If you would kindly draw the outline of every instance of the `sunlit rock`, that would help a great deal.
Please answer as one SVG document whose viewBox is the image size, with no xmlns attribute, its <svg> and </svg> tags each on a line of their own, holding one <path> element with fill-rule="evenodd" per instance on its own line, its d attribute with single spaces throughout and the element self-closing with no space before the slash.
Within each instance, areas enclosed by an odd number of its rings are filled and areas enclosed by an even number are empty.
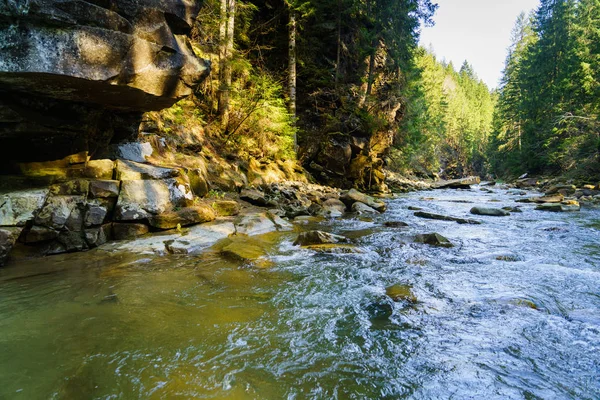
<svg viewBox="0 0 600 400">
<path fill-rule="evenodd" d="M 26 190 L 13 192 L 0 195 L 0 226 L 23 226 L 29 221 L 34 220 L 35 216 L 45 203 L 49 192 L 48 189 L 36 189 L 32 190 Z"/>
<path fill-rule="evenodd" d="M 171 211 L 151 216 L 148 220 L 150 226 L 160 229 L 172 229 L 179 226 L 181 227 L 212 221 L 216 218 L 215 211 L 210 207 L 206 205 L 201 205 L 197 206 L 187 207 L 175 211 Z"/>
<path fill-rule="evenodd" d="M 416 235 L 415 240 L 416 243 L 421 243 L 433 246 L 440 247 L 444 247 L 449 248 L 454 246 L 448 239 L 441 235 L 437 233 L 431 233 L 427 234 L 420 234 Z"/>
<path fill-rule="evenodd" d="M 405 284 L 396 284 L 386 288 L 386 293 L 392 300 L 396 302 L 405 301 L 412 304 L 417 303 L 417 298 L 412 291 L 412 286 Z"/>
<path fill-rule="evenodd" d="M 307 246 L 316 245 L 330 244 L 347 243 L 348 239 L 343 236 L 315 230 L 316 231 L 303 232 L 298 236 L 293 245 Z"/>
<path fill-rule="evenodd" d="M 340 196 L 341 201 L 345 203 L 348 208 L 351 208 L 355 202 L 360 202 L 380 212 L 384 212 L 386 210 L 386 206 L 384 202 L 378 201 L 372 197 L 360 192 L 355 189 L 351 189 Z"/>
</svg>

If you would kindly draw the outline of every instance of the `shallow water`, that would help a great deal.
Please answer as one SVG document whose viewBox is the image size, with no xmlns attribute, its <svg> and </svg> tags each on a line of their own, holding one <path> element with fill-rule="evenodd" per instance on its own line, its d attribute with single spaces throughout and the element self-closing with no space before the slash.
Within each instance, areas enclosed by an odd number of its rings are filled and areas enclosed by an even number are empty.
<svg viewBox="0 0 600 400">
<path fill-rule="evenodd" d="M 514 204 L 515 197 L 498 188 L 488 194 L 476 189 L 469 191 L 440 191 L 416 193 L 389 200 L 389 211 L 371 221 L 354 219 L 327 221 L 307 226 L 355 237 L 360 254 L 331 254 L 299 249 L 291 244 L 296 234 L 269 235 L 271 268 L 261 269 L 224 260 L 215 252 L 196 257 L 127 255 L 100 250 L 50 258 L 0 269 L 0 399 L 274 398 L 357 399 L 372 398 L 451 399 L 600 399 L 600 211 L 591 209 L 562 214 L 534 211 L 532 206 L 523 204 L 523 212 L 500 218 L 471 216 L 467 211 L 475 205 L 498 207 Z M 483 225 L 461 225 L 451 222 L 417 219 L 408 206 L 448 215 L 479 219 Z M 411 284 L 418 304 L 395 303 L 385 296 L 385 287 L 399 283 Z M 414 234 L 438 232 L 457 245 L 449 250 L 413 243 Z M 382 227 L 384 221 L 405 221 L 411 225 L 408 229 Z"/>
</svg>

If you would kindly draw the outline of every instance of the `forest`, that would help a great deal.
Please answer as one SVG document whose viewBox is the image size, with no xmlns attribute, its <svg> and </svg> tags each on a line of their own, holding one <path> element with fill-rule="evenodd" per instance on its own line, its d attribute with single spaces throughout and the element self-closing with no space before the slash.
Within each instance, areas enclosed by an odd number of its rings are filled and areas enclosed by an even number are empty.
<svg viewBox="0 0 600 400">
<path fill-rule="evenodd" d="M 600 2 L 595 0 L 543 1 L 533 14 L 517 18 L 500 88 L 491 90 L 479 78 L 467 60 L 460 68 L 437 58 L 433 50 L 417 46 L 421 24 L 431 24 L 437 5 L 428 0 L 376 1 L 339 0 L 334 3 L 318 1 L 272 1 L 210 0 L 205 3 L 194 29 L 194 51 L 212 62 L 213 74 L 197 91 L 193 112 L 200 116 L 207 132 L 235 156 L 273 159 L 296 157 L 311 173 L 321 175 L 325 183 L 336 184 L 352 163 L 343 146 L 357 148 L 374 172 L 376 162 L 398 173 L 423 177 L 455 177 L 475 174 L 509 178 L 523 174 L 596 174 L 600 149 L 598 116 L 599 90 Z M 357 159 L 354 149 L 350 159 Z M 358 178 L 354 185 L 362 187 Z"/>
</svg>

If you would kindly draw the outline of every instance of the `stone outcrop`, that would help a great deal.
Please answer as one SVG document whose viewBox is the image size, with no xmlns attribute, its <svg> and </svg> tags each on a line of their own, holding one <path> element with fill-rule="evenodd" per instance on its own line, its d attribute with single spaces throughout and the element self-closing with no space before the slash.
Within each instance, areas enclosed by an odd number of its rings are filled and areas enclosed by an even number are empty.
<svg viewBox="0 0 600 400">
<path fill-rule="evenodd" d="M 209 63 L 195 56 L 187 38 L 201 4 L 193 0 L 115 0 L 110 2 L 75 0 L 39 0 L 17 1 L 0 1 L 0 158 L 4 161 L 23 161 L 56 159 L 84 150 L 104 150 L 112 137 L 122 139 L 136 135 L 142 112 L 161 109 L 192 93 L 193 89 L 209 73 Z"/>
</svg>

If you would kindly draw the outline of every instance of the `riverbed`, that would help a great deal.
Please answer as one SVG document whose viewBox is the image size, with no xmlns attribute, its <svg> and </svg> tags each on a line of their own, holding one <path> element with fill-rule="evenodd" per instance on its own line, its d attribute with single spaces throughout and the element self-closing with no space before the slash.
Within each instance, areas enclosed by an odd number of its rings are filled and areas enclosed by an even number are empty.
<svg viewBox="0 0 600 400">
<path fill-rule="evenodd" d="M 105 249 L 45 258 L 0 269 L 0 399 L 163 399 L 167 398 L 262 399 L 482 399 L 600 399 L 600 211 L 589 207 L 573 213 L 536 212 L 533 205 L 514 203 L 520 196 L 503 189 L 482 190 L 477 186 L 470 190 L 444 190 L 410 193 L 387 200 L 389 211 L 380 215 L 308 222 L 296 230 L 319 229 L 353 238 L 356 251 L 322 252 L 292 245 L 298 231 L 266 235 L 268 268 L 223 259 L 217 250 L 196 256 L 132 254 Z M 521 205 L 522 211 L 503 218 L 469 215 L 472 206 L 500 207 Z M 481 226 L 416 218 L 410 207 L 450 216 L 478 219 Z M 394 302 L 385 294 L 386 287 L 396 284 L 409 285 L 418 302 Z M 413 242 L 416 234 L 435 232 L 453 242 L 453 248 L 439 248 Z M 408 228 L 384 227 L 386 221 L 406 221 Z"/>
</svg>

